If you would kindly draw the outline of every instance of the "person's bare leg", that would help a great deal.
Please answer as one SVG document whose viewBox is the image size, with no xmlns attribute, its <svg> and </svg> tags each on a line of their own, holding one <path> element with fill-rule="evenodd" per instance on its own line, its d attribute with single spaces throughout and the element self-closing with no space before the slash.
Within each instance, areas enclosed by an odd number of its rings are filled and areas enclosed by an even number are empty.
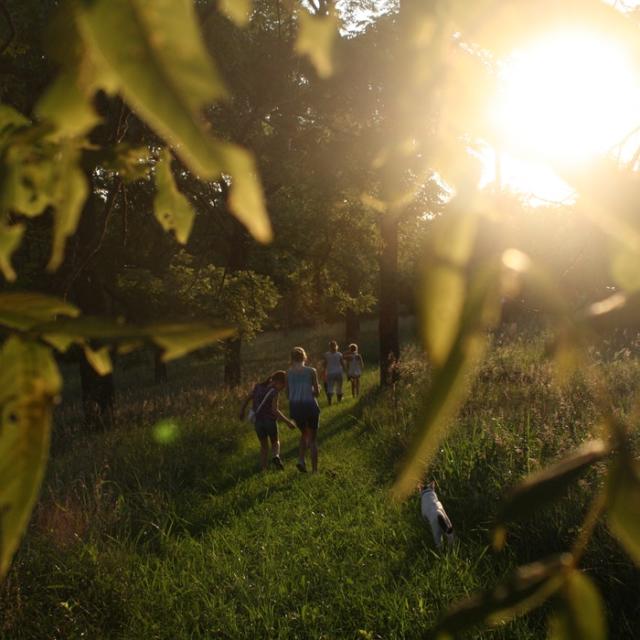
<svg viewBox="0 0 640 640">
<path fill-rule="evenodd" d="M 305 457 L 306 453 L 307 445 L 305 434 L 306 428 L 301 431 L 299 447 L 298 464 L 298 469 L 302 471 L 304 469 L 300 469 L 301 465 L 303 468 L 305 465 Z"/>
<path fill-rule="evenodd" d="M 271 443 L 272 457 L 279 457 L 280 455 L 280 442 L 278 437 L 277 435 L 275 436 L 270 438 Z"/>
<path fill-rule="evenodd" d="M 358 397 L 360 392 L 360 379 L 361 378 L 358 377 L 354 378 L 355 390 L 355 396 Z"/>
</svg>

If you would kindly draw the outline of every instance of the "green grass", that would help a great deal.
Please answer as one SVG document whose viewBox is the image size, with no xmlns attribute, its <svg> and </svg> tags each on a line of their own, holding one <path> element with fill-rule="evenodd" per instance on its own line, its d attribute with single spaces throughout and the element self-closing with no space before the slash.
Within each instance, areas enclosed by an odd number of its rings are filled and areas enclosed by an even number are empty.
<svg viewBox="0 0 640 640">
<path fill-rule="evenodd" d="M 377 374 L 370 365 L 364 378 L 362 398 L 322 408 L 320 433 L 320 474 L 301 474 L 294 468 L 298 433 L 280 428 L 285 472 L 259 473 L 258 446 L 249 424 L 236 420 L 241 392 L 204 390 L 200 384 L 164 400 L 138 400 L 137 419 L 108 434 L 83 434 L 73 428 L 73 414 L 61 413 L 59 429 L 75 437 L 56 451 L 27 537 L 0 592 L 0 637 L 13 640 L 48 638 L 422 638 L 451 602 L 493 583 L 518 564 L 568 547 L 600 474 L 588 475 L 568 498 L 512 530 L 507 549 L 498 555 L 489 549 L 489 530 L 503 490 L 518 478 L 556 458 L 596 430 L 587 387 L 579 378 L 563 391 L 550 384 L 550 371 L 531 344 L 515 344 L 499 347 L 480 371 L 477 385 L 431 471 L 457 531 L 458 542 L 449 552 L 438 553 L 420 516 L 417 495 L 400 505 L 389 500 L 388 489 L 411 433 L 430 372 L 415 351 L 406 351 L 402 381 L 394 392 L 376 393 Z M 633 638 L 640 618 L 634 586 L 640 576 L 603 527 L 599 528 L 584 565 L 605 593 L 612 638 Z M 469 637 L 529 639 L 545 637 L 546 609 L 499 628 Z M 638 386 L 638 363 L 633 358 L 611 362 L 611 383 L 624 390 L 624 405 Z M 172 418 L 174 440 L 160 443 L 154 437 L 154 425 L 160 413 Z M 274 335 L 264 337 L 262 355 L 288 349 L 292 341 Z M 320 348 L 327 334 L 315 337 Z"/>
</svg>

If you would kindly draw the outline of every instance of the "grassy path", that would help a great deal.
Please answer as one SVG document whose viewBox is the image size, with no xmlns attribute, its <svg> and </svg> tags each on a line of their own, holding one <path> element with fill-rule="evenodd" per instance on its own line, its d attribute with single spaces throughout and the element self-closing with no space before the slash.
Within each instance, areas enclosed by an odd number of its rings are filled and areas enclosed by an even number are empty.
<svg viewBox="0 0 640 640">
<path fill-rule="evenodd" d="M 248 433 L 240 450 L 229 463 L 230 476 L 223 483 L 224 489 L 201 498 L 186 519 L 191 523 L 192 535 L 170 536 L 158 556 L 139 556 L 135 572 L 129 578 L 134 586 L 127 600 L 127 638 L 422 638 L 446 603 L 483 581 L 477 567 L 458 550 L 440 556 L 433 550 L 430 535 L 419 517 L 417 499 L 400 506 L 389 501 L 386 487 L 377 486 L 375 469 L 363 443 L 367 437 L 357 417 L 359 405 L 349 397 L 342 404 L 322 408 L 320 434 L 320 473 L 300 474 L 295 468 L 298 432 L 280 429 L 285 472 L 258 473 L 258 449 L 254 434 Z M 365 397 L 373 385 L 372 374 L 362 388 Z M 476 548 L 472 553 L 481 559 L 485 549 Z M 518 632 L 504 637 L 536 637 Z"/>
</svg>

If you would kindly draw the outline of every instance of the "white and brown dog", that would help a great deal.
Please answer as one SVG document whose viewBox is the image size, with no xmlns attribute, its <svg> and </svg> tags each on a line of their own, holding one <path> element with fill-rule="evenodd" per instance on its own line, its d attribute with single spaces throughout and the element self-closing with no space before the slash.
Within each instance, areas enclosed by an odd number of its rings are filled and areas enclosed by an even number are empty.
<svg viewBox="0 0 640 640">
<path fill-rule="evenodd" d="M 427 486 L 418 485 L 421 496 L 421 512 L 423 519 L 427 521 L 431 528 L 436 547 L 440 549 L 445 538 L 448 544 L 452 544 L 454 537 L 453 526 L 442 504 L 439 500 L 435 492 L 435 484 L 432 480 Z"/>
</svg>

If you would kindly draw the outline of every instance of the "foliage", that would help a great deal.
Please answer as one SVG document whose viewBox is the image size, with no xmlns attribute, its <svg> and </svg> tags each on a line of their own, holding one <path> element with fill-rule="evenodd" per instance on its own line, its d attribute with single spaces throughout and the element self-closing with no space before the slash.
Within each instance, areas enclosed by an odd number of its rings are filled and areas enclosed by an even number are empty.
<svg viewBox="0 0 640 640">
<path fill-rule="evenodd" d="M 6 104 L 0 107 L 0 266 L 7 281 L 17 278 L 10 259 L 19 246 L 25 230 L 20 218 L 32 218 L 53 211 L 53 244 L 47 269 L 54 271 L 62 264 L 66 240 L 76 231 L 94 179 L 113 173 L 121 182 L 147 177 L 155 169 L 157 193 L 155 201 L 156 216 L 165 229 L 173 229 L 181 244 L 188 241 L 194 215 L 188 200 L 177 190 L 171 171 L 171 152 L 167 149 L 152 154 L 138 153 L 116 138 L 100 145 L 90 136 L 102 120 L 95 106 L 97 92 L 119 96 L 153 128 L 193 172 L 205 180 L 223 177 L 229 186 L 228 207 L 261 242 L 270 240 L 271 230 L 252 156 L 245 149 L 214 137 L 203 116 L 203 108 L 224 98 L 228 93 L 201 36 L 194 4 L 188 1 L 155 3 L 121 0 L 115 4 L 101 0 L 89 3 L 68 1 L 57 13 L 50 30 L 50 53 L 61 69 L 44 93 L 36 98 L 31 119 Z M 210 326 L 154 325 L 138 328 L 89 319 L 58 322 L 57 313 L 66 311 L 64 302 L 36 296 L 4 298 L 3 304 L 19 306 L 2 313 L 2 325 L 10 334 L 2 353 L 4 374 L 18 370 L 17 386 L 2 404 L 1 448 L 19 465 L 2 473 L 2 559 L 0 575 L 5 574 L 36 496 L 47 455 L 51 406 L 60 388 L 59 378 L 50 347 L 35 342 L 40 340 L 64 352 L 73 341 L 82 344 L 89 361 L 101 376 L 112 371 L 108 350 L 92 348 L 89 342 L 98 339 L 126 343 L 127 350 L 143 339 L 151 339 L 163 349 L 168 360 L 225 336 L 225 332 Z M 250 6 L 246 3 L 241 11 L 220 7 L 238 23 L 245 21 Z M 247 284 L 236 275 L 227 288 L 246 289 Z M 50 322 L 37 322 L 43 309 Z M 265 285 L 252 275 L 252 286 Z M 313 34 L 306 39 L 307 47 L 316 40 Z M 27 331 L 26 343 L 16 334 Z M 150 154 L 161 159 L 150 164 Z M 240 316 L 237 308 L 227 315 Z"/>
</svg>

